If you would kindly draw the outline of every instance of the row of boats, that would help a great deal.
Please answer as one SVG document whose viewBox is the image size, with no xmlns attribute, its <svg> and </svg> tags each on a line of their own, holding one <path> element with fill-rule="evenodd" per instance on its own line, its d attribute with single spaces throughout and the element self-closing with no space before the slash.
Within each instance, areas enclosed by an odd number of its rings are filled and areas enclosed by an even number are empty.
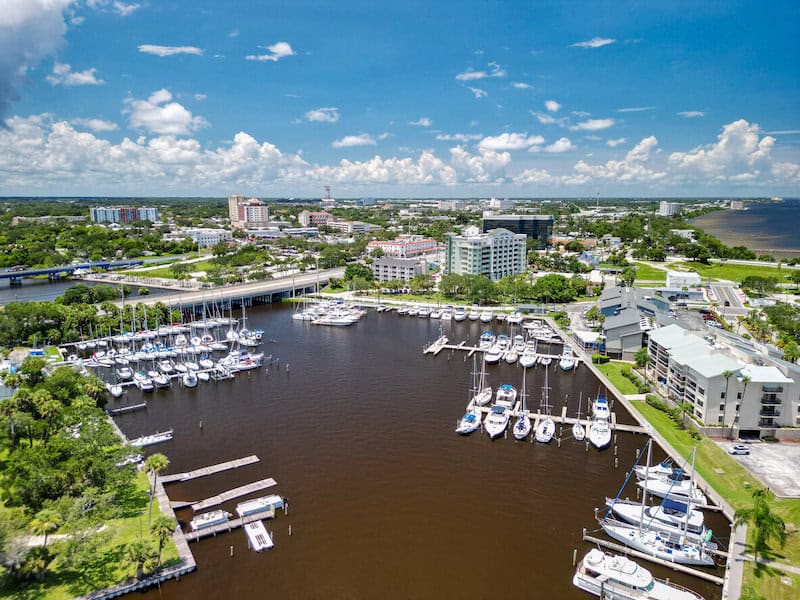
<svg viewBox="0 0 800 600">
<path fill-rule="evenodd" d="M 265 518 L 269 518 L 273 517 L 276 510 L 281 509 L 285 509 L 285 499 L 278 495 L 269 495 L 239 503 L 235 510 L 240 519 L 241 518 L 258 514 Z M 193 531 L 197 531 L 211 527 L 227 523 L 233 515 L 225 510 L 219 509 L 199 514 L 190 521 L 190 526 Z"/>
<path fill-rule="evenodd" d="M 510 313 L 495 313 L 488 309 L 481 309 L 475 304 L 471 308 L 447 306 L 443 308 L 431 307 L 423 305 L 410 305 L 396 308 L 398 315 L 414 316 L 422 318 L 440 319 L 444 321 L 453 320 L 459 322 L 467 320 L 489 323 L 494 320 L 507 322 L 511 325 L 520 325 L 523 321 L 523 316 L 521 312 L 517 311 Z M 377 309 L 378 312 L 390 312 L 394 307 L 380 304 Z"/>
<path fill-rule="evenodd" d="M 346 304 L 337 300 L 316 303 L 294 313 L 292 319 L 296 321 L 304 321 L 316 325 L 341 326 L 349 326 L 354 324 L 366 315 L 366 311 L 353 305 Z"/>
<path fill-rule="evenodd" d="M 485 331 L 479 338 L 478 349 L 484 353 L 483 358 L 484 362 L 490 365 L 497 364 L 503 361 L 509 364 L 519 363 L 521 367 L 528 368 L 541 364 L 547 368 L 553 361 L 553 356 L 545 354 L 540 355 L 537 351 L 538 340 L 530 334 L 527 339 L 523 334 L 514 335 L 513 338 L 505 334 L 494 335 L 491 331 Z M 570 346 L 565 344 L 560 356 L 557 356 L 559 368 L 563 371 L 571 371 L 577 366 L 577 360 Z"/>
</svg>

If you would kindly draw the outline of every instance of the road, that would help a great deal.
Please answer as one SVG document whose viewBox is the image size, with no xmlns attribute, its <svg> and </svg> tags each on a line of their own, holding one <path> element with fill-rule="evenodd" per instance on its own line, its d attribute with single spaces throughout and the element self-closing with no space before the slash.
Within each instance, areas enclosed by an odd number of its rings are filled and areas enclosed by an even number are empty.
<svg viewBox="0 0 800 600">
<path fill-rule="evenodd" d="M 719 303 L 717 310 L 725 317 L 731 317 L 735 319 L 736 316 L 743 316 L 747 315 L 749 311 L 744 307 L 740 298 L 736 291 L 737 287 L 735 284 L 712 284 L 711 288 Z M 730 306 L 725 306 L 726 301 Z"/>
</svg>

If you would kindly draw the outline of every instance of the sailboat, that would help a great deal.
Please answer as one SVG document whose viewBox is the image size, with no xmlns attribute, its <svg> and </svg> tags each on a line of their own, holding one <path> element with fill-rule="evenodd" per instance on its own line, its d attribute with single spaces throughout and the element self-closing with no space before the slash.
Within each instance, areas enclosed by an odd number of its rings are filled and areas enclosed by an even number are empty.
<svg viewBox="0 0 800 600">
<path fill-rule="evenodd" d="M 480 406 L 487 405 L 492 398 L 492 388 L 486 385 L 486 375 L 485 362 L 482 361 L 482 365 L 477 384 L 474 386 L 475 394 L 472 399 L 472 402 Z M 476 366 L 476 358 L 473 354 L 473 376 L 476 372 L 475 370 Z"/>
<path fill-rule="evenodd" d="M 466 411 L 460 420 L 455 431 L 457 434 L 466 435 L 471 433 L 481 426 L 482 413 L 475 401 L 477 394 L 477 374 L 475 370 L 475 357 L 473 357 L 472 385 L 470 392 L 471 399 L 469 405 L 473 407 Z M 489 397 L 491 397 L 491 390 L 489 387 Z"/>
<path fill-rule="evenodd" d="M 540 443 L 548 443 L 553 439 L 555 432 L 555 424 L 550 415 L 549 395 L 548 374 L 549 369 L 545 369 L 545 384 L 542 389 L 543 395 L 541 409 L 545 416 L 539 423 L 536 429 L 535 436 L 535 440 Z"/>
<path fill-rule="evenodd" d="M 577 422 L 573 424 L 572 429 L 573 436 L 575 440 L 579 441 L 583 441 L 585 438 L 585 431 L 584 426 L 580 422 L 581 410 L 582 398 L 582 394 L 579 399 L 579 403 L 577 417 Z"/>
<path fill-rule="evenodd" d="M 537 360 L 536 351 L 536 340 L 532 338 L 526 342 L 524 349 L 519 358 L 519 363 L 523 368 L 527 368 L 535 366 Z"/>
<path fill-rule="evenodd" d="M 609 421 L 609 411 L 607 399 L 604 394 L 598 394 L 593 406 L 592 421 L 588 432 L 590 442 L 599 450 L 609 445 L 611 440 L 611 429 Z"/>
<path fill-rule="evenodd" d="M 523 440 L 530 434 L 532 426 L 526 405 L 526 400 L 527 396 L 526 391 L 526 373 L 527 369 L 523 369 L 523 378 L 521 392 L 521 399 L 520 414 L 513 428 L 513 435 L 518 440 Z"/>
</svg>

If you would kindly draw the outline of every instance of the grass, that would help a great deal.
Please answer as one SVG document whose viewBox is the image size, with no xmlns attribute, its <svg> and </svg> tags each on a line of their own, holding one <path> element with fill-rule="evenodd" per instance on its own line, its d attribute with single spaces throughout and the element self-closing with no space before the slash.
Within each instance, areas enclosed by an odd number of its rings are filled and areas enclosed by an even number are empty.
<svg viewBox="0 0 800 600">
<path fill-rule="evenodd" d="M 135 481 L 135 489 L 120 501 L 119 506 L 124 516 L 104 522 L 106 529 L 98 535 L 99 543 L 87 565 L 79 572 L 71 568 L 58 556 L 50 566 L 46 578 L 41 582 L 32 582 L 13 590 L 13 596 L 4 595 L 8 590 L 0 588 L 0 597 L 52 600 L 65 600 L 125 581 L 133 575 L 132 568 L 127 567 L 124 558 L 125 545 L 139 538 L 141 529 L 148 536 L 147 516 L 149 483 L 145 472 L 139 472 Z M 178 564 L 179 556 L 175 544 L 169 539 L 162 552 L 162 565 Z M 153 502 L 153 518 L 160 514 L 157 502 Z"/>
<path fill-rule="evenodd" d="M 634 262 L 633 264 L 636 269 L 636 281 L 655 281 L 664 282 L 666 279 L 666 271 L 659 269 L 643 263 Z"/>
<path fill-rule="evenodd" d="M 165 267 L 163 268 L 148 270 L 139 270 L 127 271 L 128 274 L 144 277 L 154 277 L 172 279 L 176 279 L 171 267 Z M 205 260 L 189 264 L 189 273 L 200 271 L 206 271 L 216 264 L 210 260 Z"/>
<path fill-rule="evenodd" d="M 693 447 L 697 447 L 696 471 L 735 509 L 750 507 L 752 503 L 751 491 L 763 485 L 712 440 L 705 438 L 698 440 L 693 439 L 686 430 L 680 428 L 664 413 L 641 401 L 633 401 L 633 405 L 660 434 L 687 460 Z M 771 509 L 783 519 L 792 533 L 788 533 L 786 543 L 783 548 L 774 548 L 772 558 L 794 565 L 800 565 L 800 533 L 796 533 L 800 525 L 800 499 L 776 499 L 772 497 L 770 503 Z M 793 587 L 785 586 L 778 577 L 772 576 L 774 569 L 756 568 L 756 564 L 748 563 L 745 568 L 743 585 L 749 585 L 763 597 L 773 599 L 796 598 L 796 590 L 800 588 L 800 578 L 793 576 Z M 748 531 L 749 541 L 753 533 L 751 526 Z M 749 483 L 750 488 L 744 486 Z"/>
<path fill-rule="evenodd" d="M 700 274 L 704 278 L 721 279 L 733 281 L 739 283 L 745 278 L 749 276 L 774 277 L 783 282 L 788 282 L 787 275 L 791 272 L 791 268 L 785 266 L 779 271 L 776 266 L 747 265 L 733 264 L 728 263 L 722 264 L 713 263 L 708 265 L 694 262 L 681 262 L 670 265 L 671 268 L 680 267 L 684 270 L 694 271 Z"/>
<path fill-rule="evenodd" d="M 638 394 L 638 390 L 635 384 L 622 375 L 622 368 L 632 368 L 631 364 L 620 362 L 612 361 L 607 363 L 595 365 L 612 383 L 623 395 Z"/>
</svg>

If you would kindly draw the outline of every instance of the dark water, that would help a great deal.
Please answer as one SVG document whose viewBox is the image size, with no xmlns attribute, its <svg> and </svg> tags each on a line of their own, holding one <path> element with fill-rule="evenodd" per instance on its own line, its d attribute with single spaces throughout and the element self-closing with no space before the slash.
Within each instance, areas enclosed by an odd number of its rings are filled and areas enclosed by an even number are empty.
<svg viewBox="0 0 800 600">
<path fill-rule="evenodd" d="M 485 436 L 459 437 L 452 432 L 467 400 L 471 362 L 464 362 L 464 353 L 422 356 L 422 345 L 438 336 L 439 322 L 374 312 L 351 328 L 325 328 L 292 321 L 288 306 L 260 307 L 247 312 L 252 324 L 267 329 L 264 351 L 280 359 L 275 365 L 238 376 L 234 381 L 203 384 L 193 390 L 158 391 L 149 398 L 147 411 L 116 418 L 129 437 L 174 427 L 174 441 L 150 448 L 168 455 L 173 473 L 256 453 L 262 460 L 258 464 L 167 488 L 172 500 L 198 500 L 265 477 L 274 477 L 279 484 L 269 491 L 289 497 L 291 512 L 266 523 L 275 536 L 275 549 L 258 554 L 248 551 L 244 532 L 238 530 L 190 545 L 199 564 L 196 572 L 144 595 L 150 598 L 323 598 L 586 598 L 571 584 L 573 548 L 582 556 L 591 547 L 581 542 L 581 528 L 596 529 L 592 510 L 616 492 L 645 437 L 632 434 L 619 434 L 620 469 L 615 469 L 613 449 L 600 453 L 572 440 L 546 447 L 506 439 L 492 442 Z M 597 393 L 598 383 L 584 366 L 570 375 L 551 368 L 551 400 L 559 413 L 568 393 L 569 414 L 576 413 L 579 397 Z M 683 583 L 711 598 L 719 597 L 718 587 L 653 566 L 654 573 Z M 491 386 L 506 382 L 520 388 L 522 368 L 503 365 L 488 368 Z M 486 324 L 451 322 L 450 340 L 476 339 Z M 538 407 L 545 373 L 540 365 L 527 373 L 533 407 Z M 184 509 L 177 514 L 184 526 L 193 515 Z M 618 406 L 619 422 L 633 422 Z M 131 392 L 125 403 L 138 401 L 138 392 Z M 714 529 L 726 529 L 719 517 Z M 232 512 L 237 500 L 223 506 Z"/>
<path fill-rule="evenodd" d="M 692 223 L 702 228 L 730 246 L 743 245 L 758 253 L 772 254 L 777 257 L 800 256 L 800 237 L 797 232 L 800 225 L 800 199 L 785 199 L 781 202 L 746 203 L 748 210 L 742 211 L 717 211 L 692 219 Z"/>
<path fill-rule="evenodd" d="M 21 286 L 11 287 L 8 280 L 0 280 L 0 305 L 18 301 L 50 301 L 63 294 L 69 286 L 78 285 L 95 286 L 96 282 L 77 280 L 68 280 L 50 281 L 46 279 L 24 279 Z M 155 296 L 171 291 L 159 288 L 150 288 L 150 296 Z M 131 285 L 131 298 L 138 298 L 139 285 Z M 109 282 L 105 285 L 114 284 Z"/>
</svg>

